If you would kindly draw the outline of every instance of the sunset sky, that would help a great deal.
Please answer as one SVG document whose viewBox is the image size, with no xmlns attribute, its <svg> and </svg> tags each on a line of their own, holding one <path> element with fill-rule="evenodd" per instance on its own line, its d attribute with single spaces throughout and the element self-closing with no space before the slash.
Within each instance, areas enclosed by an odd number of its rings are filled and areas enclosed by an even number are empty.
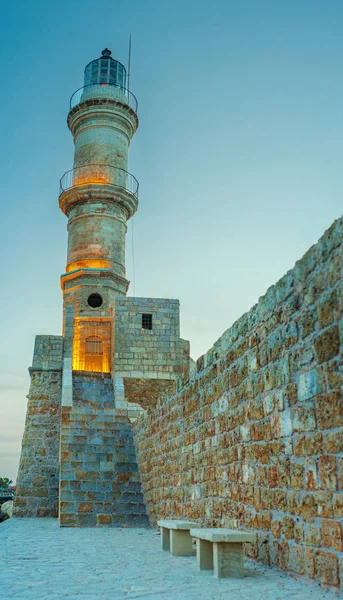
<svg viewBox="0 0 343 600">
<path fill-rule="evenodd" d="M 229 326 L 258 300 L 305 252 L 342 212 L 343 106 L 343 0 L 257 0 L 131 0 L 73 1 L 13 0 L 2 7 L 0 30 L 2 92 L 1 97 L 1 264 L 2 284 L 0 398 L 0 476 L 16 477 L 29 387 L 29 374 L 35 334 L 61 334 L 62 304 L 59 276 L 65 269 L 67 241 L 66 218 L 58 208 L 59 179 L 73 164 L 73 142 L 66 124 L 69 98 L 83 83 L 83 68 L 107 46 L 115 58 L 127 64 L 128 36 L 132 32 L 132 66 L 131 89 L 139 101 L 140 126 L 130 147 L 130 170 L 140 182 L 140 206 L 127 235 L 127 277 L 132 281 L 128 295 L 180 298 L 182 337 L 191 341 L 191 354 L 195 358 L 204 353 Z M 133 277 L 133 246 L 135 273 Z"/>
</svg>

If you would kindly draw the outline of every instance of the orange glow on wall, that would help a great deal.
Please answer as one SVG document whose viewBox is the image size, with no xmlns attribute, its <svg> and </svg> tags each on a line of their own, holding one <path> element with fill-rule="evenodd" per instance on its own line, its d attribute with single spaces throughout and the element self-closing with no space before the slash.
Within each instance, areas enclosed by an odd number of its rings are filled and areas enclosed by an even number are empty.
<svg viewBox="0 0 343 600">
<path fill-rule="evenodd" d="M 73 347 L 73 354 L 72 369 L 74 370 L 110 373 L 111 369 L 111 358 L 112 338 L 111 340 L 112 321 L 81 319 L 75 319 L 74 324 Z"/>
<path fill-rule="evenodd" d="M 85 259 L 83 260 L 75 261 L 67 265 L 66 272 L 70 272 L 78 269 L 87 268 L 93 268 L 95 269 L 100 268 L 111 268 L 112 264 L 111 261 L 99 259 Z"/>
<path fill-rule="evenodd" d="M 89 168 L 76 168 L 73 175 L 73 181 L 72 186 L 84 185 L 91 184 L 106 184 L 111 183 L 108 171 L 108 169 L 99 167 L 95 168 L 90 166 Z"/>
</svg>

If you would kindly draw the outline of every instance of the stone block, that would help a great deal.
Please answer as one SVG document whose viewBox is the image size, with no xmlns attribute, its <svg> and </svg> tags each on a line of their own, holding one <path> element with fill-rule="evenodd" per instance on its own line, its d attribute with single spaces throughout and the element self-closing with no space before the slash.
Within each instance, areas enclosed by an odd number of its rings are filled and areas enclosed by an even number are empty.
<svg viewBox="0 0 343 600">
<path fill-rule="evenodd" d="M 308 402 L 308 401 L 292 409 L 292 415 L 293 429 L 295 432 L 314 431 L 316 428 L 316 423 L 315 408 L 313 402 Z"/>
<path fill-rule="evenodd" d="M 194 555 L 194 552 L 192 544 L 192 539 L 190 535 L 189 530 L 180 530 L 170 529 L 170 551 L 173 556 L 190 556 Z"/>
<path fill-rule="evenodd" d="M 91 513 L 93 510 L 93 503 L 91 502 L 82 502 L 77 505 L 77 511 L 80 513 Z"/>
<path fill-rule="evenodd" d="M 312 456 L 320 454 L 322 450 L 322 433 L 318 432 L 306 434 L 294 438 L 294 455 L 297 457 Z"/>
<path fill-rule="evenodd" d="M 314 524 L 305 524 L 304 529 L 304 544 L 307 546 L 319 547 L 321 542 L 321 532 L 320 527 Z"/>
<path fill-rule="evenodd" d="M 337 518 L 342 518 L 343 516 L 343 494 L 341 493 L 336 493 L 338 494 L 333 494 L 333 509 L 334 517 Z"/>
<path fill-rule="evenodd" d="M 292 463 L 291 462 L 290 467 L 291 487 L 295 490 L 299 490 L 303 489 L 304 481 L 304 467 L 302 463 Z"/>
<path fill-rule="evenodd" d="M 319 429 L 328 429 L 336 427 L 343 427 L 343 399 L 341 393 L 337 391 L 336 391 L 318 396 L 316 400 L 316 409 L 318 424 Z"/>
<path fill-rule="evenodd" d="M 197 538 L 196 540 L 196 544 L 197 564 L 199 569 L 204 570 L 213 570 L 214 565 L 213 564 L 213 545 L 211 542 Z"/>
<path fill-rule="evenodd" d="M 72 514 L 76 512 L 76 504 L 73 502 L 67 502 L 61 501 L 59 507 L 60 516 L 62 514 Z"/>
<path fill-rule="evenodd" d="M 291 571 L 301 575 L 304 574 L 305 567 L 304 566 L 304 552 L 305 550 L 303 546 L 293 545 L 289 545 L 288 567 Z"/>
<path fill-rule="evenodd" d="M 298 385 L 298 400 L 302 402 L 302 401 L 306 400 L 323 392 L 325 385 L 322 371 L 317 368 L 302 374 L 299 378 Z"/>
<path fill-rule="evenodd" d="M 108 514 L 97 514 L 97 526 L 111 526 L 112 524 L 112 515 Z"/>
<path fill-rule="evenodd" d="M 283 516 L 281 524 L 281 528 L 282 532 L 286 539 L 293 539 L 294 537 L 294 519 L 288 516 Z"/>
<path fill-rule="evenodd" d="M 318 322 L 321 329 L 326 327 L 332 324 L 335 319 L 336 314 L 339 309 L 339 306 L 337 292 L 335 289 L 334 291 L 324 297 L 318 308 Z"/>
<path fill-rule="evenodd" d="M 282 412 L 273 414 L 271 420 L 271 426 L 274 438 L 278 438 L 290 436 L 292 433 L 293 429 L 290 409 L 287 409 Z"/>
<path fill-rule="evenodd" d="M 315 504 L 317 508 L 317 515 L 320 517 L 330 518 L 333 517 L 333 504 L 332 506 L 333 497 L 332 493 L 326 492 L 315 492 L 313 496 Z"/>
<path fill-rule="evenodd" d="M 314 555 L 315 567 L 315 575 L 317 580 L 324 584 L 337 587 L 339 586 L 338 559 L 337 555 L 331 552 L 321 551 L 323 550 L 317 550 Z"/>
<path fill-rule="evenodd" d="M 301 515 L 303 520 L 313 522 L 314 518 L 317 514 L 317 507 L 314 495 L 310 494 L 305 494 L 302 499 L 301 508 Z"/>
<path fill-rule="evenodd" d="M 65 514 L 61 513 L 59 517 L 59 522 L 61 527 L 76 527 L 77 525 L 77 515 L 71 514 Z"/>
<path fill-rule="evenodd" d="M 301 316 L 299 321 L 301 334 L 301 338 L 303 339 L 314 332 L 316 329 L 317 323 L 316 316 L 312 311 L 308 311 Z"/>
<path fill-rule="evenodd" d="M 217 578 L 244 578 L 244 562 L 243 543 L 213 543 L 213 556 L 214 576 Z"/>
<path fill-rule="evenodd" d="M 281 534 L 281 522 L 277 520 L 275 520 L 271 522 L 271 531 L 273 536 L 277 538 L 279 538 Z"/>
<path fill-rule="evenodd" d="M 323 435 L 323 451 L 328 454 L 334 454 L 342 452 L 343 454 L 343 428 L 342 430 L 331 432 L 333 433 L 328 433 Z"/>
<path fill-rule="evenodd" d="M 321 524 L 322 546 L 325 548 L 331 548 L 334 550 L 341 552 L 343 551 L 343 543 L 342 530 L 341 523 L 337 521 L 323 519 Z"/>
<path fill-rule="evenodd" d="M 338 354 L 340 346 L 340 340 L 338 326 L 335 325 L 321 333 L 314 341 L 314 345 L 318 360 L 319 364 L 320 363 L 326 362 L 333 358 Z"/>
<path fill-rule="evenodd" d="M 318 490 L 318 486 L 317 461 L 309 459 L 304 462 L 304 484 L 306 490 Z"/>
<path fill-rule="evenodd" d="M 320 485 L 321 489 L 332 491 L 337 491 L 337 482 L 336 459 L 334 456 L 328 456 L 324 455 L 319 457 L 319 462 L 321 485 Z"/>
</svg>

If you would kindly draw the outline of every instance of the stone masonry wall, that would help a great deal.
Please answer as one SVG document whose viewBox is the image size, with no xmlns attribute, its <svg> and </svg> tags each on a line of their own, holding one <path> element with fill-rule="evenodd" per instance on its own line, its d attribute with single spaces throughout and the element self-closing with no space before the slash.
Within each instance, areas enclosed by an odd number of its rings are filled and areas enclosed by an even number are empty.
<svg viewBox="0 0 343 600">
<path fill-rule="evenodd" d="M 62 406 L 60 479 L 60 525 L 65 527 L 88 526 L 148 526 L 148 520 L 141 490 L 138 468 L 130 423 L 124 412 L 115 409 L 113 386 L 110 374 L 73 372 L 73 406 Z"/>
<path fill-rule="evenodd" d="M 246 545 L 246 553 L 255 559 L 336 587 L 343 586 L 343 447 L 342 350 L 343 326 L 342 311 L 343 301 L 342 256 L 343 218 L 334 223 L 317 244 L 308 251 L 301 260 L 217 341 L 207 354 L 197 361 L 197 376 L 175 395 L 162 401 L 138 420 L 134 427 L 135 442 L 146 505 L 152 522 L 164 517 L 185 517 L 199 520 L 207 526 L 224 525 L 227 518 L 237 518 L 241 528 L 256 530 L 258 543 Z"/>
<path fill-rule="evenodd" d="M 180 339 L 179 306 L 179 300 L 147 298 L 116 298 L 115 313 L 115 377 L 128 377 L 138 379 L 144 378 L 174 380 L 188 373 L 189 365 L 189 342 Z M 152 330 L 142 329 L 142 313 L 152 314 Z"/>
<path fill-rule="evenodd" d="M 133 402 L 137 404 L 145 410 L 153 406 L 155 406 L 159 398 L 165 394 L 170 395 L 174 394 L 176 390 L 176 381 L 172 380 L 150 379 L 137 379 L 125 378 L 124 381 L 125 397 L 128 402 Z"/>
<path fill-rule="evenodd" d="M 17 483 L 17 487 L 14 508 L 14 517 L 57 517 L 58 511 L 59 459 L 60 418 L 61 414 L 62 366 L 63 338 L 59 336 L 36 336 L 33 364 L 30 369 L 31 383 L 28 399 L 28 404 Z"/>
</svg>

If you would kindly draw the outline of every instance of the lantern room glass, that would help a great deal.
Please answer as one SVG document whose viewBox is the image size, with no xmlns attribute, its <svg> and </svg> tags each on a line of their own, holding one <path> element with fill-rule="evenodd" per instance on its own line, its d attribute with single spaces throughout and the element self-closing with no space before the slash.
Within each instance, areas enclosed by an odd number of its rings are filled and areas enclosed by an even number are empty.
<svg viewBox="0 0 343 600">
<path fill-rule="evenodd" d="M 126 70 L 124 66 L 109 55 L 110 51 L 103 51 L 103 55 L 99 58 L 91 62 L 86 66 L 84 76 L 84 86 L 97 84 L 104 85 L 115 85 L 124 88 L 126 87 Z"/>
</svg>

